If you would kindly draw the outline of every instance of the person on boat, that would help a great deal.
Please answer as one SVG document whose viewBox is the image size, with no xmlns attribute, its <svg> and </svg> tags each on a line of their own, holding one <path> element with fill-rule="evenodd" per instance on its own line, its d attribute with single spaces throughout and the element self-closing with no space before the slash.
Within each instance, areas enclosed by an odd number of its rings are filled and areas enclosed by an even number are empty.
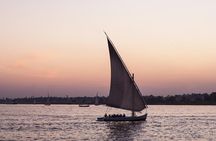
<svg viewBox="0 0 216 141">
<path fill-rule="evenodd" d="M 107 114 L 105 113 L 104 117 L 107 117 Z"/>
</svg>

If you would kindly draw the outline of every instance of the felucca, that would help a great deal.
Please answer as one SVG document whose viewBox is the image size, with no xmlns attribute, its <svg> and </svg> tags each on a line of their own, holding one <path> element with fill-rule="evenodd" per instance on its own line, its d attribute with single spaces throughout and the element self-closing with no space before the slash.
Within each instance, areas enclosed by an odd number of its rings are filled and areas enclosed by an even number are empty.
<svg viewBox="0 0 216 141">
<path fill-rule="evenodd" d="M 110 56 L 111 72 L 111 82 L 109 95 L 107 99 L 106 105 L 110 107 L 112 107 L 126 110 L 130 110 L 132 112 L 131 116 L 119 115 L 107 115 L 106 113 L 104 117 L 98 117 L 97 120 L 100 121 L 145 121 L 147 117 L 147 111 L 145 114 L 138 116 L 137 117 L 136 112 L 140 112 L 148 107 L 147 106 L 147 105 L 137 85 L 134 80 L 134 74 L 131 75 L 121 57 L 117 51 L 114 45 L 106 33 L 105 33 L 108 43 L 109 52 Z"/>
</svg>

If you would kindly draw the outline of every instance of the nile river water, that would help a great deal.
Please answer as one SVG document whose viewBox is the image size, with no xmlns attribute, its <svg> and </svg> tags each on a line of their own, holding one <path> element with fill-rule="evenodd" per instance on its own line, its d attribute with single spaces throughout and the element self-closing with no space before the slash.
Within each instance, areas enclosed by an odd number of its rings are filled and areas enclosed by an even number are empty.
<svg viewBox="0 0 216 141">
<path fill-rule="evenodd" d="M 123 141 L 131 140 L 150 141 L 216 141 L 216 106 L 159 106 L 161 105 L 153 106 L 149 105 L 147 121 L 141 122 L 99 122 L 95 120 L 99 116 L 103 116 L 107 110 L 107 106 L 101 106 L 80 107 L 77 105 L 53 105 L 49 106 L 41 105 L 0 105 L 0 140 L 16 140 L 20 141 L 39 140 L 47 141 L 48 140 L 54 141 L 58 140 L 64 141 L 94 140 L 101 141 L 105 140 L 114 141 L 118 140 Z M 113 109 L 108 109 L 109 113 L 122 113 L 131 114 L 126 111 Z"/>
</svg>

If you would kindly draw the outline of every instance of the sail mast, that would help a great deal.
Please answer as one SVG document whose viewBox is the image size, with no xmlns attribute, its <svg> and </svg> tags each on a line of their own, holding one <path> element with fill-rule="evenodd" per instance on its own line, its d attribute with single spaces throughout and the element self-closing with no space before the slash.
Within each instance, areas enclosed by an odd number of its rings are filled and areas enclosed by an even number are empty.
<svg viewBox="0 0 216 141">
<path fill-rule="evenodd" d="M 132 117 L 136 116 L 135 115 L 134 106 L 134 93 L 132 96 Z M 134 81 L 134 74 L 133 72 L 132 77 L 133 83 Z"/>
</svg>

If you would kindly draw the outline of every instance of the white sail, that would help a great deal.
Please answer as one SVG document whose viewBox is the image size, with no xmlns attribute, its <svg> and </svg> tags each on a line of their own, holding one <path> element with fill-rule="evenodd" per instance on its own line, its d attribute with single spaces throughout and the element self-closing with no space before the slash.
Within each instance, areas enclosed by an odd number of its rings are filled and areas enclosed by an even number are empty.
<svg viewBox="0 0 216 141">
<path fill-rule="evenodd" d="M 110 56 L 111 68 L 111 82 L 110 91 L 109 95 L 107 99 L 107 105 L 113 107 L 118 108 L 135 111 L 140 111 L 147 107 L 138 88 L 131 75 L 128 70 L 117 51 L 111 41 L 107 35 L 106 34 L 107 38 Z"/>
</svg>

